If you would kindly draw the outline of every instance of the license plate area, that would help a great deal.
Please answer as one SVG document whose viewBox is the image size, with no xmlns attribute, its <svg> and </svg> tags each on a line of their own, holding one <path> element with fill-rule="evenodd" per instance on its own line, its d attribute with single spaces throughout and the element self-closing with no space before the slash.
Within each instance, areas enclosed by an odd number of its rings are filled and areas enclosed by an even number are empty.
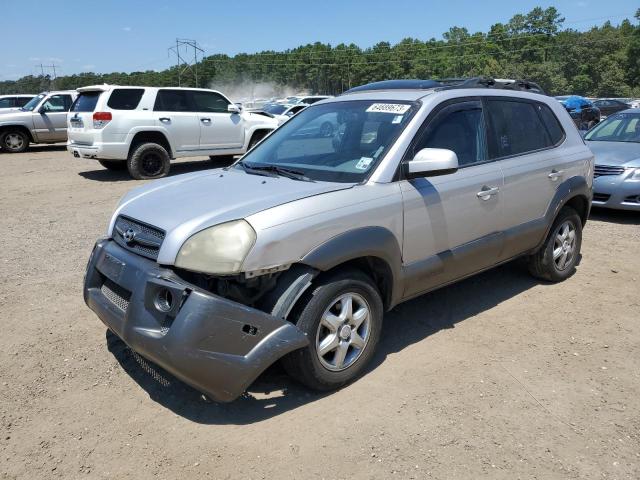
<svg viewBox="0 0 640 480">
<path fill-rule="evenodd" d="M 98 270 L 105 276 L 115 283 L 119 283 L 120 277 L 125 267 L 125 263 L 117 259 L 111 255 L 106 252 L 102 259 L 97 266 Z"/>
</svg>

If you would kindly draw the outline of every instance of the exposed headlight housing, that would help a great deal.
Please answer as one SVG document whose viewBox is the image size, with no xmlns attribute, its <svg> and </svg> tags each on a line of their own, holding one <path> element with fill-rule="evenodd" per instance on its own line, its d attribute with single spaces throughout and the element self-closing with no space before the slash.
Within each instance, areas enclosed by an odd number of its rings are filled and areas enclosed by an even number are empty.
<svg viewBox="0 0 640 480">
<path fill-rule="evenodd" d="M 246 220 L 236 220 L 211 227 L 192 235 L 182 246 L 176 258 L 175 266 L 188 270 L 212 274 L 225 275 L 239 273 L 245 258 L 255 243 L 256 233 Z"/>
</svg>

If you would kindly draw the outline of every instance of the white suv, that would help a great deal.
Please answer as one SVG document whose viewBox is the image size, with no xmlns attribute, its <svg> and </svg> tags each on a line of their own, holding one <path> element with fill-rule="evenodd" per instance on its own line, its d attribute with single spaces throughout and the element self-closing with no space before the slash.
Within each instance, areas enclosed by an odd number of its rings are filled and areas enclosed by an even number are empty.
<svg viewBox="0 0 640 480">
<path fill-rule="evenodd" d="M 68 115 L 68 150 L 76 157 L 96 159 L 107 169 L 127 169 L 134 179 L 147 179 L 163 177 L 169 172 L 171 159 L 206 155 L 219 160 L 221 156 L 231 161 L 232 157 L 244 153 L 277 127 L 277 121 L 263 114 L 245 112 L 219 92 L 205 89 L 178 88 L 133 87 L 102 85 L 78 88 L 79 95 Z"/>
</svg>

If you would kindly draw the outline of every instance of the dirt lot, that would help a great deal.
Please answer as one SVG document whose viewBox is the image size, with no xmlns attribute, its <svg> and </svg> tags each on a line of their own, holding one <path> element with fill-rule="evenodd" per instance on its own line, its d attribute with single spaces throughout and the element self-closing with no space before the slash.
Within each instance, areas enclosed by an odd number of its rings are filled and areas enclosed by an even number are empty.
<svg viewBox="0 0 640 480">
<path fill-rule="evenodd" d="M 0 478 L 32 479 L 59 478 L 327 478 L 440 478 L 638 479 L 640 471 L 640 214 L 595 213 L 585 230 L 582 262 L 576 274 L 563 284 L 547 285 L 534 281 L 518 261 L 398 307 L 387 315 L 378 356 L 369 372 L 355 384 L 327 396 L 311 393 L 291 382 L 277 366 L 268 370 L 241 400 L 223 406 L 203 400 L 198 393 L 134 356 L 120 341 L 107 334 L 101 322 L 83 303 L 81 289 L 84 267 L 95 238 L 104 233 L 110 213 L 121 195 L 138 183 L 86 160 L 74 159 L 61 147 L 44 147 L 17 155 L 0 154 L 0 300 L 2 333 L 0 337 Z M 210 167 L 206 161 L 175 164 L 174 175 Z"/>
</svg>

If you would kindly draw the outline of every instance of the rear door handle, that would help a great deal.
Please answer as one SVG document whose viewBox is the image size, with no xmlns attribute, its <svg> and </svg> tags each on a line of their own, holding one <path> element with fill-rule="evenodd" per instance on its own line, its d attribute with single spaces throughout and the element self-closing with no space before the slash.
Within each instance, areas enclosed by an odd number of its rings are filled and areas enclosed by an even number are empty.
<svg viewBox="0 0 640 480">
<path fill-rule="evenodd" d="M 552 181 L 556 181 L 557 179 L 562 177 L 564 173 L 562 170 L 558 170 L 554 169 L 548 174 L 548 178 L 552 180 Z"/>
<path fill-rule="evenodd" d="M 210 123 L 211 121 L 211 119 L 209 118 L 201 118 L 201 122 L 206 123 Z"/>
<path fill-rule="evenodd" d="M 172 120 L 168 117 L 161 117 L 158 119 L 162 122 L 166 123 L 171 121 Z"/>
<path fill-rule="evenodd" d="M 483 186 L 480 192 L 477 192 L 477 197 L 485 201 L 489 200 L 491 196 L 496 195 L 497 195 L 499 191 L 499 187 L 489 187 L 485 185 L 486 186 Z"/>
</svg>

